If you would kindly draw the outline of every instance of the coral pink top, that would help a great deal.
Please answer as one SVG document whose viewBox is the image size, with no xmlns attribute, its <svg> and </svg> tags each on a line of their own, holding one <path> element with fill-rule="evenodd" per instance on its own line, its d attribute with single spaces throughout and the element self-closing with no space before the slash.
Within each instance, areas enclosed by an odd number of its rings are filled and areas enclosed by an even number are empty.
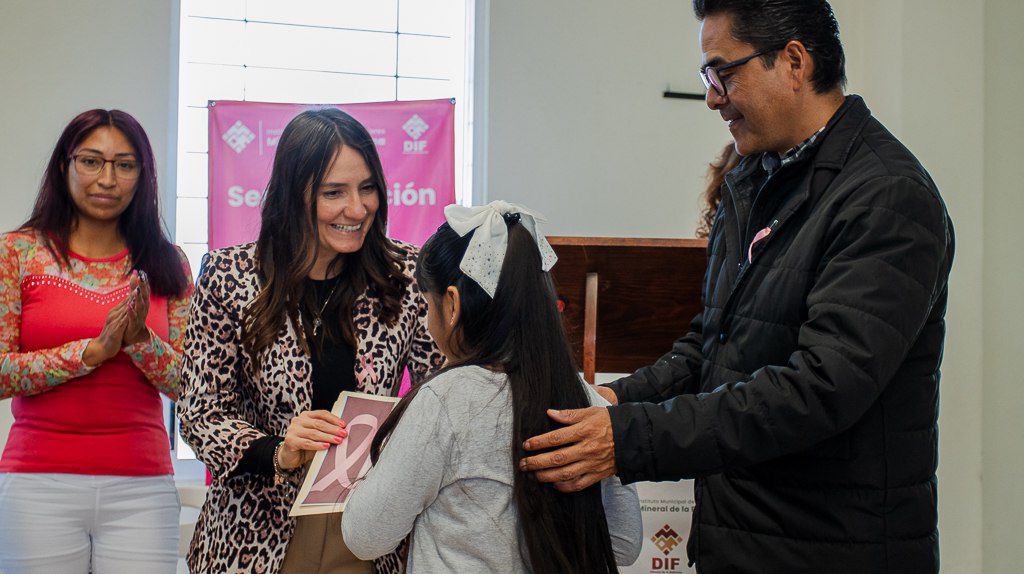
<svg viewBox="0 0 1024 574">
<path fill-rule="evenodd" d="M 108 312 L 129 294 L 128 273 L 132 267 L 128 251 L 100 260 L 71 253 L 68 267 L 62 268 L 46 247 L 40 233 L 21 231 L 0 235 L 0 398 L 14 397 L 12 407 L 15 420 L 0 462 L 0 472 L 32 472 L 135 476 L 170 474 L 169 438 L 164 422 L 160 391 L 175 399 L 178 391 L 181 345 L 192 286 L 181 299 L 152 296 L 146 323 L 151 335 L 148 342 L 125 346 L 119 354 L 96 367 L 86 366 L 81 359 L 90 339 L 100 334 Z M 183 253 L 181 259 L 191 280 Z"/>
</svg>

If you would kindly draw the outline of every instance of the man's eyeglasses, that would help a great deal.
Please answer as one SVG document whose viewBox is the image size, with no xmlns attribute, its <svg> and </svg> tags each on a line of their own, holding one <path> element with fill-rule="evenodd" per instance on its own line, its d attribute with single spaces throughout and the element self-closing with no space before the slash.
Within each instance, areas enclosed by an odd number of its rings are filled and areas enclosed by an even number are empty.
<svg viewBox="0 0 1024 574">
<path fill-rule="evenodd" d="M 738 67 L 757 57 L 765 55 L 782 49 L 785 45 L 758 51 L 746 57 L 716 66 L 705 65 L 699 69 L 699 74 L 704 84 L 706 89 L 714 89 L 717 94 L 721 97 L 726 97 L 728 93 L 725 83 L 722 79 L 720 73 L 726 70 Z"/>
<path fill-rule="evenodd" d="M 115 176 L 119 179 L 127 181 L 131 181 L 138 178 L 140 171 L 140 167 L 139 162 L 134 159 L 122 158 L 112 160 L 108 160 L 96 155 L 83 153 L 72 155 L 71 158 L 75 163 L 75 167 L 77 172 L 84 175 L 98 175 L 103 169 L 106 163 L 112 163 Z"/>
</svg>

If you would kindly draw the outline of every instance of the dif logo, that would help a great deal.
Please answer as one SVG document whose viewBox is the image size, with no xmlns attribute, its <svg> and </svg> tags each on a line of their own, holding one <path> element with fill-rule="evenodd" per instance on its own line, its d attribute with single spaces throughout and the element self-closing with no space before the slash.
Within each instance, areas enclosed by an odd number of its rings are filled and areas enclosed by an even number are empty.
<svg viewBox="0 0 1024 574">
<path fill-rule="evenodd" d="M 656 571 L 662 570 L 671 572 L 675 571 L 678 572 L 682 565 L 682 560 L 678 557 L 674 557 L 668 558 L 652 557 L 651 570 Z"/>
<path fill-rule="evenodd" d="M 684 541 L 670 525 L 666 524 L 651 539 L 652 542 L 666 557 L 651 557 L 651 571 L 658 571 L 679 572 L 682 565 L 681 558 L 667 556 Z"/>
<path fill-rule="evenodd" d="M 414 141 L 407 140 L 403 142 L 403 153 L 408 154 L 427 154 L 426 149 L 427 141 L 424 140 Z"/>
<path fill-rule="evenodd" d="M 414 114 L 409 120 L 403 124 L 402 128 L 412 139 L 403 142 L 403 154 L 427 154 L 427 141 L 419 139 L 430 127 L 418 114 Z"/>
</svg>

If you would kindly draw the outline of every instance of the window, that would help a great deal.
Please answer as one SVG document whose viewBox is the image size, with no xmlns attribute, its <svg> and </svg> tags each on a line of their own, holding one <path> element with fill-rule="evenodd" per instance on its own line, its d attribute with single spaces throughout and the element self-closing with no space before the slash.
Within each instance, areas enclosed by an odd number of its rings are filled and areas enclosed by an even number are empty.
<svg viewBox="0 0 1024 574">
<path fill-rule="evenodd" d="M 207 100 L 239 100 L 298 103 L 350 103 L 375 101 L 456 98 L 456 199 L 468 205 L 472 196 L 471 86 L 474 0 L 212 0 L 180 0 L 178 103 L 176 241 L 185 251 L 195 274 L 208 247 Z M 178 458 L 193 458 L 192 453 L 178 440 Z"/>
<path fill-rule="evenodd" d="M 469 205 L 471 197 L 471 86 L 474 0 L 216 0 L 181 0 L 178 118 L 176 241 L 186 252 L 194 273 L 207 249 L 207 101 L 223 99 L 297 103 L 349 103 L 375 101 L 456 98 L 456 198 Z"/>
</svg>

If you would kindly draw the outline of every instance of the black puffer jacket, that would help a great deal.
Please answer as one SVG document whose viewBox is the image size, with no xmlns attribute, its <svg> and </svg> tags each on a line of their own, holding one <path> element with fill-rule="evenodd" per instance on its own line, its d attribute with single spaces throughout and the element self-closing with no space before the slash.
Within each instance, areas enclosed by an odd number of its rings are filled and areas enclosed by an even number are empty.
<svg viewBox="0 0 1024 574">
<path fill-rule="evenodd" d="M 806 159 L 781 168 L 758 194 L 747 178 L 760 158 L 748 157 L 727 178 L 723 200 L 708 244 L 709 264 L 704 287 L 704 312 L 694 319 L 690 332 L 656 363 L 610 385 L 624 404 L 610 408 L 619 474 L 625 482 L 697 478 L 694 523 L 688 550 L 700 573 L 929 573 L 938 571 L 937 497 L 936 490 L 938 396 L 948 279 L 953 253 L 953 228 L 935 185 L 919 162 L 870 113 L 860 97 L 850 96 L 815 142 L 816 149 Z M 752 263 L 746 263 L 754 231 L 770 226 L 773 232 L 754 247 Z"/>
</svg>

